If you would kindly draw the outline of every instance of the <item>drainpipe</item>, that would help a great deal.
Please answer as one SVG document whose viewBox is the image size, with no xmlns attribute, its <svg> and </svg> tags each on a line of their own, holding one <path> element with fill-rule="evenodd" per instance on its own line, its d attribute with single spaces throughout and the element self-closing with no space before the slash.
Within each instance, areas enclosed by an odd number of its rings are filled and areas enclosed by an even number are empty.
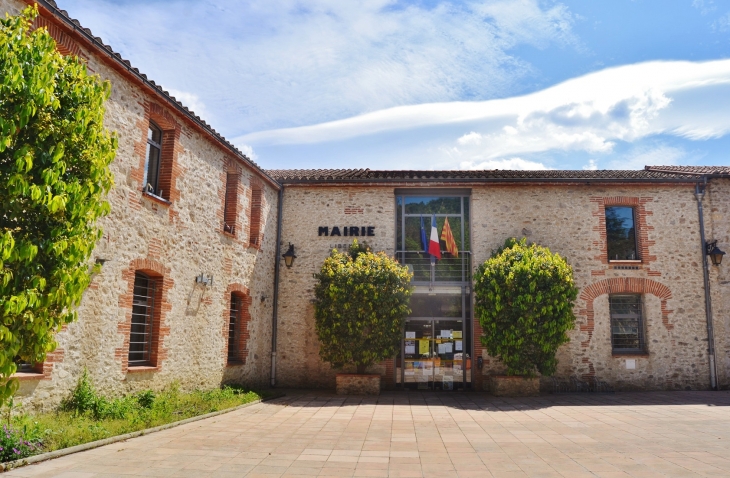
<svg viewBox="0 0 730 478">
<path fill-rule="evenodd" d="M 703 272 L 706 312 L 707 331 L 708 339 L 708 353 L 710 365 L 710 381 L 712 390 L 718 390 L 717 379 L 717 372 L 715 358 L 714 333 L 713 329 L 712 310 L 710 291 L 709 272 L 707 262 L 707 248 L 706 244 L 703 211 L 703 200 L 707 186 L 707 177 L 703 175 L 703 183 L 697 183 L 695 187 L 695 194 L 698 206 L 699 222 L 701 245 Z"/>
<path fill-rule="evenodd" d="M 275 260 L 273 299 L 272 330 L 271 359 L 270 384 L 274 388 L 276 384 L 276 366 L 277 344 L 277 329 L 278 309 L 279 287 L 279 279 L 281 252 L 281 239 L 282 221 L 283 201 L 284 185 L 282 184 L 278 194 L 278 204 L 277 227 L 276 237 Z"/>
</svg>

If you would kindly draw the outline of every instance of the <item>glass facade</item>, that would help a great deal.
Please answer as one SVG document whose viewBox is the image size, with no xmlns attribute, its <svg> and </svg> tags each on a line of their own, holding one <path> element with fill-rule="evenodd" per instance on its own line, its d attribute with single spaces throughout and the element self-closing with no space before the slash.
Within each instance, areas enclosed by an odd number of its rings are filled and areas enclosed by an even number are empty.
<svg viewBox="0 0 730 478">
<path fill-rule="evenodd" d="M 415 290 L 410 303 L 411 313 L 406 321 L 400 354 L 396 359 L 396 384 L 403 388 L 439 390 L 446 391 L 470 387 L 471 379 L 471 264 L 469 209 L 470 199 L 469 193 L 459 193 L 421 191 L 415 192 L 396 193 L 396 253 L 398 260 L 413 270 Z M 434 220 L 439 238 L 450 239 L 439 241 L 441 258 L 437 259 L 427 252 Z"/>
</svg>

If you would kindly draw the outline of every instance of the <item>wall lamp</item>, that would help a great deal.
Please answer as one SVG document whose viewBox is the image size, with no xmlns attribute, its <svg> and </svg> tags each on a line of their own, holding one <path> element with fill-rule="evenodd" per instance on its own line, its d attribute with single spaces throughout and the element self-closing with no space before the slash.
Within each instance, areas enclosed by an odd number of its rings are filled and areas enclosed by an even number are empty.
<svg viewBox="0 0 730 478">
<path fill-rule="evenodd" d="M 293 244 L 289 243 L 289 247 L 287 251 L 281 256 L 284 258 L 285 264 L 287 268 L 291 268 L 294 260 L 297 256 L 295 255 L 294 248 Z"/>
<path fill-rule="evenodd" d="M 713 241 L 706 241 L 706 254 L 710 257 L 711 261 L 714 266 L 719 266 L 722 262 L 723 257 L 726 253 L 717 247 L 717 240 Z"/>
<path fill-rule="evenodd" d="M 204 286 L 213 286 L 213 277 L 212 275 L 206 276 L 202 273 L 200 275 L 196 277 L 196 282 L 197 284 L 201 284 Z"/>
</svg>

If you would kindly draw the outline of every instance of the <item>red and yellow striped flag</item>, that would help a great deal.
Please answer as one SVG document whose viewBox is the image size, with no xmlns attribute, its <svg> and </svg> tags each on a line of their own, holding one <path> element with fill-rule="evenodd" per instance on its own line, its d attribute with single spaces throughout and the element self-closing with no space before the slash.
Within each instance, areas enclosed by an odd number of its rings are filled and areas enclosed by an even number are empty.
<svg viewBox="0 0 730 478">
<path fill-rule="evenodd" d="M 447 217 L 445 220 L 440 239 L 444 241 L 447 251 L 455 257 L 458 257 L 458 249 L 455 241 Z"/>
</svg>

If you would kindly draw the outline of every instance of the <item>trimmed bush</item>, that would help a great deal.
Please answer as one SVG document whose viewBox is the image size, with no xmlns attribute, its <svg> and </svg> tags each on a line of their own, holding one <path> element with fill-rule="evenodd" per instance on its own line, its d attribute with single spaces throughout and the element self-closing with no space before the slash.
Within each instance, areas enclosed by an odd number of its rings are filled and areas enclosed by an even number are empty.
<svg viewBox="0 0 730 478">
<path fill-rule="evenodd" d="M 405 317 L 410 313 L 409 302 L 412 291 L 410 286 L 411 274 L 408 269 L 383 252 L 372 253 L 366 245 L 361 245 L 355 240 L 347 252 L 340 252 L 334 249 L 324 263 L 320 272 L 313 275 L 317 281 L 315 288 L 315 312 L 316 330 L 321 343 L 320 354 L 322 360 L 331 363 L 336 369 L 353 364 L 361 375 L 368 366 L 396 355 L 400 347 L 401 335 Z"/>
<path fill-rule="evenodd" d="M 537 371 L 543 375 L 552 375 L 557 367 L 556 353 L 559 346 L 570 341 L 566 333 L 574 327 L 575 319 L 573 305 L 578 293 L 574 283 L 572 268 L 558 253 L 552 253 L 548 248 L 511 238 L 483 264 L 479 267 L 474 279 L 475 312 L 483 330 L 482 343 L 490 355 L 499 359 L 507 366 L 507 375 L 534 376 Z"/>
</svg>

